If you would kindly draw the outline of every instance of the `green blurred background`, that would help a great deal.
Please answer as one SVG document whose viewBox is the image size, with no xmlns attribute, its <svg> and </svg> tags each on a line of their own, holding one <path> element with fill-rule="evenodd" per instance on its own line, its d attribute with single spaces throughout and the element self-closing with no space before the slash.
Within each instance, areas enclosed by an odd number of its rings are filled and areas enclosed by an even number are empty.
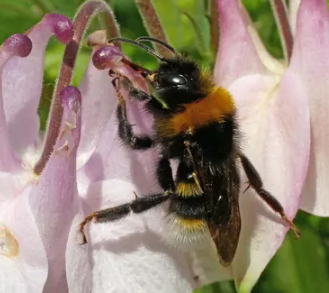
<svg viewBox="0 0 329 293">
<path fill-rule="evenodd" d="M 252 292 L 257 293 L 324 293 L 329 292 L 329 219 L 323 219 L 300 212 L 295 221 L 302 233 L 301 239 L 297 241 L 293 240 L 293 235 L 289 233 L 282 247 L 271 261 Z M 209 26 L 207 16 L 209 4 L 207 0 L 153 0 L 170 42 L 175 48 L 192 56 L 203 65 L 209 67 L 214 62 L 209 43 Z M 72 18 L 83 0 L 18 0 L 14 1 L 6 0 L 0 0 L 0 43 L 12 34 L 25 31 L 41 19 L 46 12 L 58 12 Z M 270 53 L 277 58 L 282 58 L 282 51 L 276 26 L 268 0 L 242 0 L 249 12 L 261 37 Z M 47 116 L 52 93 L 62 57 L 64 47 L 53 40 L 49 43 L 46 56 L 44 86 L 39 112 L 44 127 Z M 133 39 L 147 34 L 133 0 L 107 0 L 114 11 L 121 28 L 122 36 Z M 156 66 L 155 60 L 131 46 L 124 46 L 125 53 L 134 60 L 151 68 Z M 90 55 L 90 48 L 83 46 L 78 58 L 73 83 L 77 85 L 82 76 Z M 230 293 L 235 292 L 233 284 L 228 282 L 208 286 L 197 290 L 198 293 L 208 293 L 221 292 Z M 96 18 L 92 23 L 89 29 L 91 31 L 102 28 L 102 20 Z"/>
</svg>

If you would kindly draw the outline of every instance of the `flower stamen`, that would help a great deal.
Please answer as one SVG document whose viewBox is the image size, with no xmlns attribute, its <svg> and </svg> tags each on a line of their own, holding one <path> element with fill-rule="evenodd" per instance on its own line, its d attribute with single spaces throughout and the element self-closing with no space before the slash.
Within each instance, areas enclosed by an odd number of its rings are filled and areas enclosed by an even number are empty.
<svg viewBox="0 0 329 293">
<path fill-rule="evenodd" d="M 210 7 L 210 29 L 211 45 L 214 55 L 217 53 L 219 45 L 220 32 L 219 27 L 219 12 L 218 7 L 217 0 L 211 0 Z"/>
<path fill-rule="evenodd" d="M 9 258 L 16 257 L 19 253 L 19 245 L 17 240 L 15 237 L 8 228 L 4 226 L 0 226 L 0 255 L 2 255 Z"/>
<path fill-rule="evenodd" d="M 64 110 L 63 115 L 63 120 L 62 130 L 59 135 L 59 140 L 63 141 L 62 145 L 55 151 L 66 151 L 68 156 L 70 155 L 71 151 L 77 147 L 79 143 L 80 137 L 80 132 L 77 126 L 80 122 L 81 112 L 81 96 L 80 92 L 76 87 L 68 86 L 61 91 L 60 94 L 61 103 Z"/>
</svg>

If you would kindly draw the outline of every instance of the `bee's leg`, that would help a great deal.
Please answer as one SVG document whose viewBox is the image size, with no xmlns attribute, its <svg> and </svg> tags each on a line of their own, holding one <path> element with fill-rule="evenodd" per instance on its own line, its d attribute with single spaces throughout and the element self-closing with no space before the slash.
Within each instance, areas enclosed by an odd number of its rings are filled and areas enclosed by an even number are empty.
<svg viewBox="0 0 329 293">
<path fill-rule="evenodd" d="M 152 95 L 145 92 L 135 87 L 134 86 L 132 82 L 125 76 L 112 70 L 109 71 L 110 76 L 115 77 L 112 81 L 112 83 L 119 99 L 119 102 L 123 102 L 124 98 L 120 90 L 123 89 L 127 91 L 128 91 L 129 97 L 134 99 L 138 101 L 147 101 L 146 106 L 146 108 L 151 109 L 151 111 L 159 111 L 163 113 L 168 113 L 168 108 L 164 107 L 165 105 L 161 104 L 163 103 L 157 99 Z"/>
<path fill-rule="evenodd" d="M 138 136 L 134 134 L 132 126 L 129 122 L 127 118 L 126 108 L 126 104 L 124 100 L 122 102 L 118 104 L 116 112 L 117 118 L 119 122 L 118 133 L 120 138 L 123 142 L 126 145 L 135 150 L 144 150 L 152 147 L 154 142 L 153 141 L 150 137 L 146 135 L 142 135 Z"/>
<path fill-rule="evenodd" d="M 175 189 L 175 185 L 173 177 L 172 170 L 169 159 L 165 156 L 161 155 L 157 165 L 156 175 L 159 184 L 162 189 L 167 192 L 173 192 Z"/>
<path fill-rule="evenodd" d="M 184 143 L 184 145 L 186 149 L 186 158 L 189 163 L 192 164 L 193 169 L 193 173 L 190 175 L 192 175 L 195 182 L 198 186 L 199 189 L 202 190 L 202 188 L 197 171 L 196 161 L 194 157 L 193 152 L 191 145 L 191 143 L 189 140 L 185 140 Z"/>
<path fill-rule="evenodd" d="M 109 73 L 110 76 L 115 77 L 112 81 L 113 86 L 119 98 L 119 102 L 123 98 L 122 94 L 120 91 L 121 87 L 129 92 L 129 97 L 130 97 L 139 101 L 145 101 L 149 100 L 153 98 L 152 95 L 150 95 L 143 91 L 134 87 L 133 83 L 125 76 L 113 70 L 110 70 Z"/>
<path fill-rule="evenodd" d="M 263 183 L 260 176 L 255 168 L 246 156 L 240 154 L 240 159 L 246 175 L 249 181 L 250 185 L 263 200 L 276 212 L 280 214 L 281 218 L 288 224 L 295 234 L 296 238 L 299 238 L 301 234 L 298 229 L 291 220 L 288 219 L 281 204 L 267 191 L 263 187 Z"/>
<path fill-rule="evenodd" d="M 79 231 L 82 235 L 82 244 L 88 243 L 84 232 L 84 228 L 86 224 L 93 220 L 97 223 L 111 222 L 116 221 L 120 219 L 125 217 L 131 213 L 139 214 L 148 210 L 164 202 L 169 198 L 165 192 L 160 194 L 155 194 L 143 197 L 138 197 L 130 203 L 119 205 L 120 206 L 110 208 L 95 212 L 85 218 L 83 222 L 80 223 Z"/>
<path fill-rule="evenodd" d="M 153 140 L 147 135 L 136 136 L 133 131 L 132 125 L 129 123 L 127 115 L 126 107 L 126 103 L 120 91 L 118 89 L 117 92 L 119 98 L 119 102 L 116 111 L 117 118 L 119 123 L 118 132 L 120 138 L 124 144 L 135 150 L 141 150 L 150 148 L 153 144 Z M 119 78 L 115 78 L 112 82 L 116 90 L 116 82 Z"/>
</svg>

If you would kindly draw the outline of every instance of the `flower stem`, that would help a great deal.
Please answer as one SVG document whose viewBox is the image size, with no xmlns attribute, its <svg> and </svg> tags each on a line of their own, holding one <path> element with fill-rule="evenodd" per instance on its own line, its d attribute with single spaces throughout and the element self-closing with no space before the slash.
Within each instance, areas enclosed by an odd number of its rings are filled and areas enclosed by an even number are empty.
<svg viewBox="0 0 329 293">
<path fill-rule="evenodd" d="M 217 0 L 210 0 L 210 32 L 211 42 L 211 46 L 214 56 L 216 56 L 218 50 L 219 44 L 220 31 L 219 26 L 220 25 L 219 18 L 219 14 Z"/>
<path fill-rule="evenodd" d="M 48 124 L 45 142 L 43 147 L 43 151 L 41 157 L 34 167 L 34 172 L 37 174 L 41 174 L 53 151 L 60 129 L 63 113 L 63 107 L 62 107 L 59 94 L 64 88 L 70 84 L 77 55 L 82 38 L 91 18 L 97 14 L 103 12 L 107 14 L 108 18 L 113 20 L 107 22 L 110 24 L 111 35 L 115 37 L 119 36 L 119 31 L 111 10 L 104 1 L 88 1 L 81 6 L 74 19 L 74 35 L 72 39 L 65 49 L 63 60 L 58 77 L 56 87 L 54 91 Z"/>
<path fill-rule="evenodd" d="M 102 15 L 102 19 L 108 29 L 108 34 L 107 34 L 109 38 L 113 38 L 120 37 L 119 27 L 116 21 L 115 15 L 114 14 L 112 10 L 108 7 L 105 14 L 104 12 Z M 121 48 L 121 43 L 117 42 L 115 45 L 120 48 Z"/>
<path fill-rule="evenodd" d="M 136 4 L 143 19 L 144 23 L 149 35 L 164 42 L 168 43 L 163 27 L 160 21 L 153 4 L 150 0 L 134 0 Z M 170 57 L 172 53 L 164 47 L 159 44 L 156 43 L 155 46 L 158 52 L 164 56 L 166 57 Z"/>
<path fill-rule="evenodd" d="M 286 62 L 287 60 L 288 64 L 291 58 L 293 47 L 293 37 L 287 14 L 287 8 L 284 0 L 270 0 L 271 4 L 274 14 L 279 30 L 284 55 Z"/>
</svg>

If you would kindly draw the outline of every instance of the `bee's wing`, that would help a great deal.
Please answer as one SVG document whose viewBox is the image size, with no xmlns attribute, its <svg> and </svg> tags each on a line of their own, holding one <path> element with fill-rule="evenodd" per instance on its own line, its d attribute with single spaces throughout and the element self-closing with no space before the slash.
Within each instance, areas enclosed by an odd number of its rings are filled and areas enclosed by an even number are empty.
<svg viewBox="0 0 329 293">
<path fill-rule="evenodd" d="M 228 206 L 228 213 L 230 213 L 229 220 L 225 223 L 221 223 L 220 225 L 216 225 L 210 222 L 208 224 L 209 230 L 217 249 L 219 258 L 222 265 L 226 266 L 230 265 L 235 255 L 239 239 L 240 232 L 241 228 L 241 220 L 238 203 L 234 205 Z"/>
<path fill-rule="evenodd" d="M 222 265 L 227 266 L 232 262 L 237 248 L 241 227 L 241 220 L 239 206 L 239 193 L 240 183 L 239 174 L 237 170 L 235 161 L 233 159 L 228 161 L 223 165 L 210 168 L 204 166 L 198 168 L 198 171 L 209 207 L 208 208 L 212 211 L 211 218 L 208 222 L 208 226 L 212 237 L 217 248 L 218 254 Z"/>
</svg>

